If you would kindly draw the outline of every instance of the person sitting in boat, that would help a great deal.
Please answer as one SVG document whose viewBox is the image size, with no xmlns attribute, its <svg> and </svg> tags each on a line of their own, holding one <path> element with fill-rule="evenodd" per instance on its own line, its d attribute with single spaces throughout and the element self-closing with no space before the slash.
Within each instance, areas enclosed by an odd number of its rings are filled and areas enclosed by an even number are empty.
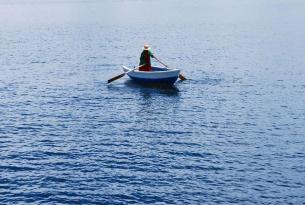
<svg viewBox="0 0 305 205">
<path fill-rule="evenodd" d="M 154 56 L 151 50 L 149 45 L 145 43 L 144 48 L 141 54 L 140 61 L 139 65 L 143 65 L 138 69 L 141 71 L 152 71 L 151 65 L 151 61 L 150 57 L 154 58 Z"/>
</svg>

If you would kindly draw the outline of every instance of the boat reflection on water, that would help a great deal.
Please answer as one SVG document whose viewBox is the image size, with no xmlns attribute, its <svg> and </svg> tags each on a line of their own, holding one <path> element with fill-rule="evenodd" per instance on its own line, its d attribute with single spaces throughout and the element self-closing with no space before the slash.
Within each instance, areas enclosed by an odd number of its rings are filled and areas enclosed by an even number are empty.
<svg viewBox="0 0 305 205">
<path fill-rule="evenodd" d="M 173 112 L 179 107 L 180 103 L 181 92 L 179 90 L 175 85 L 169 86 L 170 85 L 151 84 L 147 84 L 143 85 L 136 82 L 130 79 L 128 79 L 121 83 L 107 85 L 109 91 L 117 93 L 115 96 L 121 96 L 117 98 L 128 99 L 128 106 L 132 105 L 139 108 L 139 113 L 145 110 L 153 113 L 161 110 L 166 113 L 165 110 Z M 137 115 L 144 117 L 148 117 L 140 114 Z M 180 82 L 178 81 L 176 84 Z"/>
<path fill-rule="evenodd" d="M 140 84 L 131 80 L 126 80 L 124 84 L 128 87 L 131 88 L 137 89 L 144 93 L 155 93 L 164 94 L 170 96 L 178 96 L 180 91 L 179 90 L 175 85 L 159 84 L 152 83 L 152 84 L 147 83 L 143 84 Z"/>
<path fill-rule="evenodd" d="M 169 86 L 170 85 L 152 84 L 139 84 L 132 80 L 128 80 L 124 82 L 125 89 L 131 90 L 134 94 L 134 103 L 137 105 L 138 111 L 136 111 L 135 115 L 139 121 L 151 122 L 151 120 L 156 118 L 156 115 L 158 115 L 158 118 L 167 119 L 168 116 L 175 115 L 175 113 L 179 111 L 181 100 L 180 101 L 181 94 L 179 90 L 175 85 Z"/>
</svg>

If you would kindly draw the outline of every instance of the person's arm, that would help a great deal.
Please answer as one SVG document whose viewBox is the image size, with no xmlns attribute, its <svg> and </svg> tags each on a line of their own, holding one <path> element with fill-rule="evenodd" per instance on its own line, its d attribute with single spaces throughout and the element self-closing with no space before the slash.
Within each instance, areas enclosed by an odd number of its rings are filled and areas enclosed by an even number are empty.
<svg viewBox="0 0 305 205">
<path fill-rule="evenodd" d="M 149 53 L 150 57 L 155 58 L 151 50 L 149 50 Z"/>
</svg>

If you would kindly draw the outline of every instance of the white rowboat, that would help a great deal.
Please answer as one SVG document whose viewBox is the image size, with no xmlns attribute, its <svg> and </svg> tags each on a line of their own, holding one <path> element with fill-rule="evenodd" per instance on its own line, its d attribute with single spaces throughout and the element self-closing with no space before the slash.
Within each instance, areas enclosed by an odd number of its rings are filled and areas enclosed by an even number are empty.
<svg viewBox="0 0 305 205">
<path fill-rule="evenodd" d="M 170 69 L 159 67 L 152 67 L 152 71 L 143 71 L 135 70 L 126 66 L 122 66 L 124 71 L 130 78 L 136 82 L 144 84 L 161 84 L 172 85 L 175 83 L 179 76 L 180 72 L 180 70 L 176 69 Z"/>
</svg>

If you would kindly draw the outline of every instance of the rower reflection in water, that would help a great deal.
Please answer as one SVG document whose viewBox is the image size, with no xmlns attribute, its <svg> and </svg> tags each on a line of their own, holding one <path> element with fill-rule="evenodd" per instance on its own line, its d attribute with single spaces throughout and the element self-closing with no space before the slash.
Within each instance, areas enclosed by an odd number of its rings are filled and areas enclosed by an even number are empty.
<svg viewBox="0 0 305 205">
<path fill-rule="evenodd" d="M 140 57 L 140 61 L 139 65 L 143 65 L 138 69 L 141 71 L 152 71 L 151 64 L 151 62 L 150 57 L 154 58 L 154 56 L 149 45 L 147 44 L 145 44 L 142 52 Z"/>
</svg>

